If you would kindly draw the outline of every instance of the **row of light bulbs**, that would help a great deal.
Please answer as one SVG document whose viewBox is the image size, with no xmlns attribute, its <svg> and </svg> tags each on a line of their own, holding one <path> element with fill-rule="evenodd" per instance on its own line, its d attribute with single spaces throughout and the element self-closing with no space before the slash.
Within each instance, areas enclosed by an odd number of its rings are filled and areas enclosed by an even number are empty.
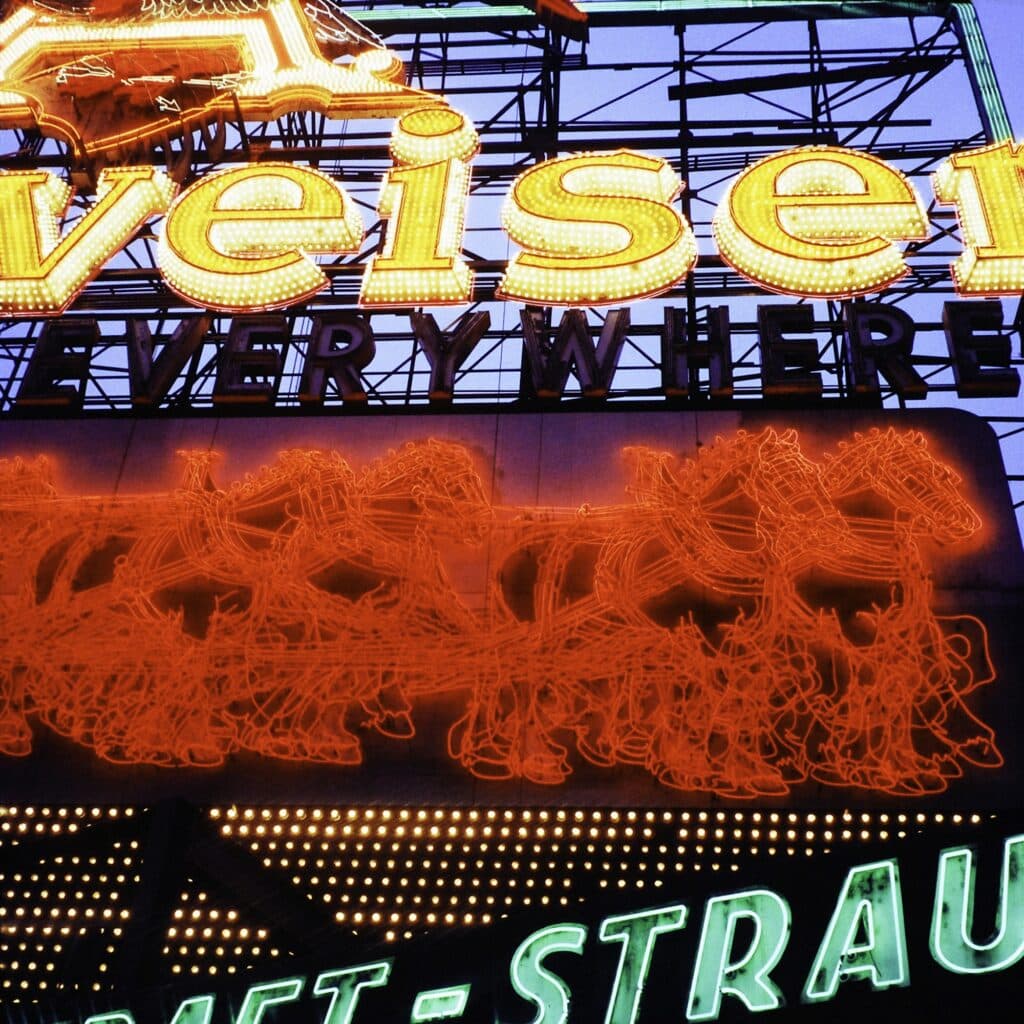
<svg viewBox="0 0 1024 1024">
<path fill-rule="evenodd" d="M 983 820 L 980 814 L 939 812 L 597 809 L 591 808 L 297 807 L 211 807 L 208 819 L 231 841 L 240 842 L 314 898 L 331 895 L 329 906 L 340 928 L 372 932 L 389 943 L 435 928 L 487 924 L 519 907 L 566 907 L 577 899 L 580 878 L 608 891 L 651 890 L 653 894 L 681 872 L 733 873 L 747 857 L 812 858 L 825 844 L 874 840 L 932 824 L 973 825 Z M 60 986 L 59 958 L 68 940 L 102 929 L 111 958 L 131 917 L 120 896 L 139 878 L 132 870 L 139 843 L 127 838 L 105 856 L 62 853 L 0 875 L 0 954 L 6 998 L 34 998 Z M 212 976 L 237 973 L 253 961 L 283 955 L 272 939 L 272 927 L 250 925 L 235 909 L 218 905 L 206 892 L 183 889 L 166 933 L 164 953 L 173 975 Z M 21 824 L 96 823 L 120 818 L 146 820 L 135 808 L 10 806 L 0 809 L 0 846 L 19 841 Z M 423 841 L 395 836 L 394 829 L 416 823 L 456 828 L 456 840 Z M 384 838 L 325 840 L 321 830 L 330 822 L 340 826 L 389 830 Z M 284 836 L 241 837 L 236 829 L 245 823 L 281 826 Z M 312 853 L 302 866 L 295 862 L 294 847 Z M 104 962 L 93 987 L 101 990 L 108 965 Z M 484 826 L 509 835 L 481 836 Z"/>
<path fill-rule="evenodd" d="M 338 182 L 306 166 L 267 163 L 226 170 L 202 179 L 172 201 L 173 184 L 155 168 L 115 168 L 103 173 L 97 205 L 61 240 L 56 229 L 72 193 L 55 176 L 40 172 L 0 173 L 0 200 L 7 216 L 0 262 L 0 314 L 24 315 L 59 312 L 151 215 L 168 211 L 158 246 L 158 263 L 174 291 L 195 305 L 231 312 L 284 308 L 326 287 L 327 277 L 311 256 L 356 253 L 364 240 L 360 213 Z M 898 242 L 927 240 L 930 226 L 919 194 L 901 171 L 874 156 L 838 147 L 818 146 L 771 155 L 750 166 L 732 182 L 713 219 L 713 232 L 723 259 L 740 274 L 767 290 L 813 298 L 844 298 L 883 290 L 909 271 Z M 666 161 L 626 150 L 561 157 L 537 164 L 515 179 L 501 213 L 506 231 L 522 249 L 509 262 L 496 294 L 512 301 L 565 306 L 619 303 L 664 292 L 682 280 L 696 264 L 697 247 L 692 228 L 670 204 L 685 186 Z M 395 166 L 385 177 L 378 213 L 387 221 L 382 250 L 367 261 L 359 303 L 367 307 L 465 303 L 471 298 L 472 274 L 461 254 L 472 159 L 480 142 L 470 119 L 446 107 L 409 112 L 397 122 L 390 145 Z M 953 269 L 959 293 L 969 295 L 1024 292 L 1024 149 L 1008 142 L 952 156 L 935 174 L 936 195 L 960 212 L 966 247 Z"/>
</svg>

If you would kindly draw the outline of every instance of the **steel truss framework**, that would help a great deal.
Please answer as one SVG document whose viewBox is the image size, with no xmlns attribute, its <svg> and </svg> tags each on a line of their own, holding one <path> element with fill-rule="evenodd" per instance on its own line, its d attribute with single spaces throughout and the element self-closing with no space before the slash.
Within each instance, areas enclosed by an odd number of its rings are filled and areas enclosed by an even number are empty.
<svg viewBox="0 0 1024 1024">
<path fill-rule="evenodd" d="M 492 405 L 523 400 L 520 307 L 493 299 L 511 245 L 500 227 L 499 204 L 514 177 L 539 160 L 567 152 L 631 147 L 669 159 L 688 184 L 680 202 L 697 233 L 700 255 L 695 272 L 666 296 L 633 305 L 628 340 L 607 401 L 620 402 L 660 395 L 657 367 L 666 305 L 685 309 L 689 335 L 695 339 L 714 306 L 729 305 L 737 401 L 761 397 L 756 305 L 780 300 L 757 291 L 720 260 L 711 237 L 710 218 L 728 180 L 757 158 L 782 148 L 811 144 L 847 145 L 877 155 L 905 170 L 928 202 L 933 196 L 927 177 L 949 153 L 1009 135 L 1010 129 L 972 6 L 965 3 L 912 2 L 745 4 L 700 0 L 618 3 L 590 3 L 590 40 L 576 43 L 540 26 L 530 12 L 518 7 L 347 6 L 403 56 L 412 85 L 442 93 L 474 117 L 483 145 L 475 164 L 465 249 L 475 273 L 473 301 L 467 308 L 432 310 L 444 327 L 473 312 L 488 311 L 490 326 L 457 372 L 455 402 Z M 265 125 L 225 121 L 181 139 L 167 139 L 143 158 L 165 165 L 184 186 L 213 169 L 243 162 L 286 159 L 310 163 L 339 178 L 361 207 L 368 229 L 361 253 L 327 265 L 330 288 L 283 314 L 284 360 L 274 410 L 295 407 L 311 318 L 323 312 L 354 308 L 365 260 L 381 246 L 382 224 L 375 211 L 380 180 L 388 165 L 389 121 L 329 121 L 320 115 L 299 113 Z M 82 294 L 63 322 L 96 321 L 99 333 L 88 354 L 89 376 L 81 400 L 84 414 L 128 409 L 126 320 L 145 320 L 158 347 L 191 310 L 165 286 L 153 260 L 159 220 L 143 230 Z M 918 325 L 915 354 L 925 366 L 932 401 L 955 402 L 953 374 L 941 324 L 942 302 L 954 298 L 948 265 L 961 250 L 955 213 L 930 202 L 931 239 L 909 246 L 910 275 L 880 298 L 907 310 Z M 425 403 L 429 366 L 410 329 L 409 311 L 370 312 L 378 353 L 363 375 L 371 410 Z M 231 320 L 220 316 L 162 404 L 174 414 L 211 408 L 219 353 Z M 18 392 L 44 321 L 0 322 L 0 411 L 16 413 Z M 811 302 L 827 400 L 847 398 L 841 303 Z M 64 147 L 33 132 L 9 132 L 3 167 L 47 167 L 81 183 L 96 169 L 71 166 Z M 1007 305 L 1006 321 L 1019 340 L 1024 313 Z M 990 401 L 975 404 L 981 414 L 997 417 L 1004 409 Z M 91 202 L 87 187 L 77 196 L 71 220 Z M 587 311 L 595 335 L 608 310 Z M 328 390 L 325 408 L 341 406 L 341 396 Z M 1016 426 L 1008 420 L 1001 431 L 1013 438 Z"/>
<path fill-rule="evenodd" d="M 510 247 L 499 226 L 499 204 L 514 177 L 537 161 L 566 152 L 631 147 L 667 158 L 688 182 L 681 206 L 695 227 L 701 254 L 695 273 L 669 294 L 634 306 L 625 351 L 605 404 L 663 399 L 656 370 L 666 306 L 685 309 L 691 332 L 723 303 L 731 312 L 737 402 L 761 399 L 756 306 L 781 300 L 759 293 L 719 260 L 710 236 L 711 214 L 728 180 L 760 156 L 790 146 L 825 143 L 853 146 L 897 164 L 929 199 L 927 176 L 949 153 L 1009 135 L 1009 127 L 971 4 L 936 2 L 714 2 L 710 0 L 593 0 L 589 42 L 572 42 L 539 25 L 531 12 L 517 6 L 358 4 L 349 7 L 403 56 L 411 83 L 443 94 L 474 117 L 483 149 L 475 164 L 466 248 L 477 278 L 469 309 L 432 311 L 446 329 L 471 312 L 488 311 L 491 324 L 457 375 L 454 403 L 489 407 L 524 403 L 521 310 L 493 298 Z M 255 809 L 250 832 L 224 831 L 218 812 L 11 808 L 3 816 L 0 998 L 9 1001 L 164 982 L 181 972 L 242 969 L 275 951 L 299 952 L 331 930 L 379 938 L 445 922 L 452 905 L 435 879 L 438 901 L 400 907 L 401 920 L 393 928 L 369 882 L 389 857 L 409 863 L 410 879 L 429 861 L 492 861 L 495 854 L 444 836 L 374 849 L 379 819 L 360 808 L 353 822 L 339 819 L 330 854 L 321 851 L 295 813 Z M 184 184 L 213 169 L 247 161 L 286 159 L 308 162 L 339 178 L 361 206 L 368 229 L 362 253 L 327 265 L 330 289 L 283 314 L 288 340 L 274 414 L 294 412 L 310 319 L 326 311 L 354 308 L 364 261 L 382 242 L 375 202 L 387 155 L 388 122 L 329 122 L 319 115 L 295 114 L 269 124 L 220 123 L 183 140 L 166 140 L 152 156 Z M 127 320 L 145 320 L 157 344 L 167 340 L 188 310 L 163 284 L 154 262 L 156 224 L 142 232 L 81 296 L 63 323 L 97 322 L 80 416 L 133 413 L 127 387 Z M 948 266 L 961 249 L 955 215 L 931 203 L 932 239 L 909 247 L 910 275 L 881 298 L 908 310 L 918 327 L 915 349 L 925 363 L 933 402 L 959 405 L 941 322 L 941 305 L 954 297 Z M 408 310 L 371 314 L 378 355 L 364 373 L 368 415 L 427 405 L 427 362 L 414 339 Z M 161 406 L 149 416 L 211 411 L 218 354 L 231 323 L 222 316 Z M 691 867 L 757 856 L 758 840 L 719 841 L 716 818 L 693 820 L 691 841 L 680 811 L 646 845 L 675 852 L 689 843 Z M 0 322 L 0 407 L 8 430 L 16 430 L 18 392 L 43 321 Z M 849 399 L 843 367 L 843 310 L 838 302 L 809 303 L 825 379 L 825 402 Z M 80 183 L 92 169 L 73 166 L 63 147 L 32 132 L 7 132 L 3 167 L 51 168 Z M 1015 486 L 1024 481 L 1024 422 L 1011 407 L 988 399 L 972 405 L 996 424 Z M 1019 367 L 1024 307 L 1006 304 Z M 329 889 L 334 903 L 317 933 L 309 908 Z M 781 814 L 778 845 L 809 822 Z M 582 868 L 552 856 L 550 877 L 570 877 Z M 619 873 L 632 886 L 641 871 L 635 850 Z M 617 862 L 619 844 L 603 847 L 593 862 Z M 841 816 L 828 836 L 865 827 Z M 607 311 L 595 309 L 586 314 L 596 336 Z M 339 410 L 343 399 L 328 393 L 325 410 Z M 547 860 L 526 843 L 520 857 Z M 705 398 L 672 399 L 699 406 Z"/>
</svg>

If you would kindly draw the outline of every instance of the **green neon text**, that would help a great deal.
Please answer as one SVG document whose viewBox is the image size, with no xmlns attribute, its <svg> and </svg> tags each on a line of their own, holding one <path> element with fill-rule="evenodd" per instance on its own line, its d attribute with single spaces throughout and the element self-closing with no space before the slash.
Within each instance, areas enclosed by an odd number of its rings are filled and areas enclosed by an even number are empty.
<svg viewBox="0 0 1024 1024">
<path fill-rule="evenodd" d="M 471 984 L 462 985 L 421 992 L 416 997 L 410 1017 L 411 1024 L 425 1024 L 425 1022 L 449 1019 L 461 1017 L 467 1005 Z"/>
<path fill-rule="evenodd" d="M 604 919 L 598 936 L 602 942 L 618 941 L 622 943 L 622 949 L 604 1024 L 634 1024 L 639 1008 L 641 996 L 650 966 L 654 944 L 658 935 L 683 928 L 686 920 L 687 909 L 683 904 Z"/>
<path fill-rule="evenodd" d="M 270 1007 L 296 1000 L 300 994 L 305 980 L 302 976 L 254 986 L 247 991 L 234 1024 L 261 1024 L 264 1014 Z"/>
<path fill-rule="evenodd" d="M 315 995 L 331 995 L 331 999 L 322 1024 L 350 1024 L 361 990 L 366 987 L 377 987 L 385 985 L 390 973 L 391 961 L 387 960 L 350 968 L 321 973 L 317 978 L 313 990 Z"/>
<path fill-rule="evenodd" d="M 690 942 L 682 937 L 668 942 L 654 960 L 659 936 L 686 928 L 690 910 L 682 902 L 606 917 L 597 932 L 601 944 L 619 944 L 619 949 L 598 951 L 602 973 L 588 975 L 587 1015 L 584 1019 L 571 985 L 545 962 L 555 954 L 583 954 L 589 931 L 584 923 L 556 923 L 533 932 L 518 945 L 508 965 L 511 988 L 533 1008 L 529 1024 L 593 1024 L 602 1014 L 596 1006 L 591 1020 L 592 997 L 608 994 L 603 1024 L 654 1024 L 666 1011 L 643 997 L 656 964 L 663 977 L 677 979 L 688 967 L 674 959 Z M 685 1008 L 686 1022 L 710 1021 L 741 1006 L 751 1014 L 784 1006 L 785 996 L 772 977 L 791 943 L 792 910 L 785 897 L 765 887 L 708 897 L 696 945 Z M 806 1004 L 832 1001 L 842 984 L 853 980 L 878 991 L 911 983 L 900 873 L 896 859 L 885 859 L 849 868 L 799 996 Z M 939 853 L 931 907 L 913 910 L 915 914 L 931 913 L 928 941 L 931 957 L 941 970 L 966 977 L 1005 971 L 1024 961 L 1024 833 L 1004 839 L 995 913 L 976 920 L 977 854 L 968 846 L 955 846 Z M 310 989 L 300 976 L 250 986 L 231 1024 L 277 1024 L 273 1008 L 306 997 L 326 997 L 327 1003 L 313 1003 L 308 1017 L 288 1011 L 287 1020 L 316 1024 L 365 1024 L 372 1010 L 358 1011 L 362 989 L 387 987 L 392 974 L 392 959 L 319 973 Z M 482 1006 L 492 985 L 490 979 L 475 989 L 476 979 L 447 985 L 432 975 L 420 991 L 405 980 L 387 995 L 392 1004 L 386 1018 L 408 1018 L 409 1024 L 454 1023 L 466 1015 L 471 992 L 476 992 L 473 1020 L 483 1014 L 499 1024 Z M 215 995 L 189 997 L 178 1006 L 169 1024 L 214 1024 Z M 82 1024 L 137 1024 L 130 1009 L 91 1015 Z M 608 986 L 611 960 L 617 952 L 617 968 Z M 584 962 L 568 976 L 580 975 Z"/>
<path fill-rule="evenodd" d="M 874 990 L 910 984 L 901 890 L 897 863 L 893 859 L 851 868 L 804 988 L 803 997 L 806 1002 L 826 1001 L 834 996 L 840 983 L 852 978 L 867 978 Z"/>
<path fill-rule="evenodd" d="M 171 1024 L 210 1024 L 215 1000 L 215 995 L 210 994 L 189 998 L 180 1004 L 172 1019 Z M 85 1020 L 84 1024 L 135 1024 L 133 1015 L 127 1011 L 116 1011 L 108 1013 L 90 1016 Z"/>
<path fill-rule="evenodd" d="M 753 1013 L 775 1009 L 782 1004 L 781 992 L 769 976 L 784 952 L 790 935 L 791 913 L 787 902 L 772 891 L 760 889 L 712 898 L 707 902 L 695 968 L 688 1000 L 687 1019 L 693 1021 L 714 1020 L 719 1016 L 722 994 L 738 997 Z M 743 919 L 749 919 L 754 927 L 754 935 L 745 953 L 737 959 L 732 956 L 737 924 Z"/>
<path fill-rule="evenodd" d="M 968 847 L 945 850 L 940 854 L 930 937 L 930 950 L 935 960 L 947 970 L 961 974 L 980 974 L 1002 971 L 1016 964 L 1024 955 L 1024 834 L 1006 839 L 1003 854 L 999 904 L 996 913 L 994 937 L 985 944 L 975 943 L 971 937 L 974 926 L 974 901 L 976 877 L 973 852 Z"/>
<path fill-rule="evenodd" d="M 516 950 L 511 961 L 510 975 L 513 987 L 518 994 L 536 1006 L 536 1014 L 529 1024 L 565 1024 L 569 1012 L 570 990 L 563 980 L 541 965 L 545 957 L 554 952 L 581 953 L 587 936 L 587 928 L 582 924 L 569 923 L 549 926 L 530 935 Z"/>
</svg>

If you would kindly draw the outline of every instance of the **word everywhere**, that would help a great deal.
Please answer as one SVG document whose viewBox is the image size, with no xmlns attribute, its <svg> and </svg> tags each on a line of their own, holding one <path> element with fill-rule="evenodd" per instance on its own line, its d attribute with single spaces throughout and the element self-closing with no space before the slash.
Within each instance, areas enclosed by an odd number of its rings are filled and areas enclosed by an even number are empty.
<svg viewBox="0 0 1024 1024">
<path fill-rule="evenodd" d="M 155 340 L 144 318 L 125 320 L 128 394 L 133 407 L 157 407 L 189 385 L 183 372 L 204 346 L 217 345 L 217 369 L 211 396 L 214 406 L 261 407 L 295 397 L 304 408 L 321 408 L 330 400 L 358 406 L 369 402 L 365 374 L 378 352 L 369 316 L 345 310 L 315 316 L 308 334 L 296 337 L 284 314 L 234 316 L 223 338 L 209 334 L 214 318 L 208 313 L 182 319 L 170 336 Z M 520 311 L 525 358 L 519 391 L 542 400 L 562 399 L 573 374 L 585 399 L 605 399 L 610 393 L 630 326 L 630 308 L 611 309 L 596 333 L 582 309 L 567 309 L 549 330 L 536 310 Z M 878 398 L 884 384 L 905 400 L 926 398 L 930 384 L 916 366 L 913 348 L 917 325 L 901 308 L 880 302 L 853 301 L 844 305 L 844 361 L 852 395 L 858 399 Z M 734 396 L 734 368 L 728 307 L 713 307 L 690 335 L 685 310 L 668 305 L 660 331 L 660 392 L 670 399 L 705 394 L 717 400 Z M 1003 331 L 1003 306 L 994 300 L 945 302 L 942 320 L 959 397 L 1016 397 L 1021 379 L 1011 363 L 1011 340 Z M 36 341 L 15 401 L 18 409 L 81 409 L 88 386 L 92 354 L 106 342 L 93 318 L 64 318 L 47 321 Z M 757 328 L 762 393 L 767 397 L 819 399 L 825 391 L 816 341 L 802 336 L 814 331 L 814 312 L 805 304 L 759 306 Z M 444 331 L 430 313 L 412 312 L 409 326 L 430 370 L 426 395 L 432 404 L 452 402 L 461 368 L 491 325 L 488 311 L 463 316 L 453 327 Z M 285 348 L 294 342 L 305 352 L 297 388 L 284 386 Z"/>
</svg>

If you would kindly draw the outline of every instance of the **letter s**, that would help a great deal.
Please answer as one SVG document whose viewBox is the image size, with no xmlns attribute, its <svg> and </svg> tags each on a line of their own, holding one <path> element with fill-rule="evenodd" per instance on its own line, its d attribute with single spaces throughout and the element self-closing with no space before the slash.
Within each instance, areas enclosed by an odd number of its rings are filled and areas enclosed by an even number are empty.
<svg viewBox="0 0 1024 1024">
<path fill-rule="evenodd" d="M 529 1024 L 565 1024 L 569 1011 L 570 991 L 564 980 L 543 967 L 542 962 L 548 954 L 556 952 L 581 952 L 587 936 L 587 929 L 584 925 L 569 923 L 552 925 L 535 932 L 522 942 L 513 955 L 510 967 L 510 976 L 513 987 L 518 994 L 536 1006 L 537 1012 Z"/>
</svg>

